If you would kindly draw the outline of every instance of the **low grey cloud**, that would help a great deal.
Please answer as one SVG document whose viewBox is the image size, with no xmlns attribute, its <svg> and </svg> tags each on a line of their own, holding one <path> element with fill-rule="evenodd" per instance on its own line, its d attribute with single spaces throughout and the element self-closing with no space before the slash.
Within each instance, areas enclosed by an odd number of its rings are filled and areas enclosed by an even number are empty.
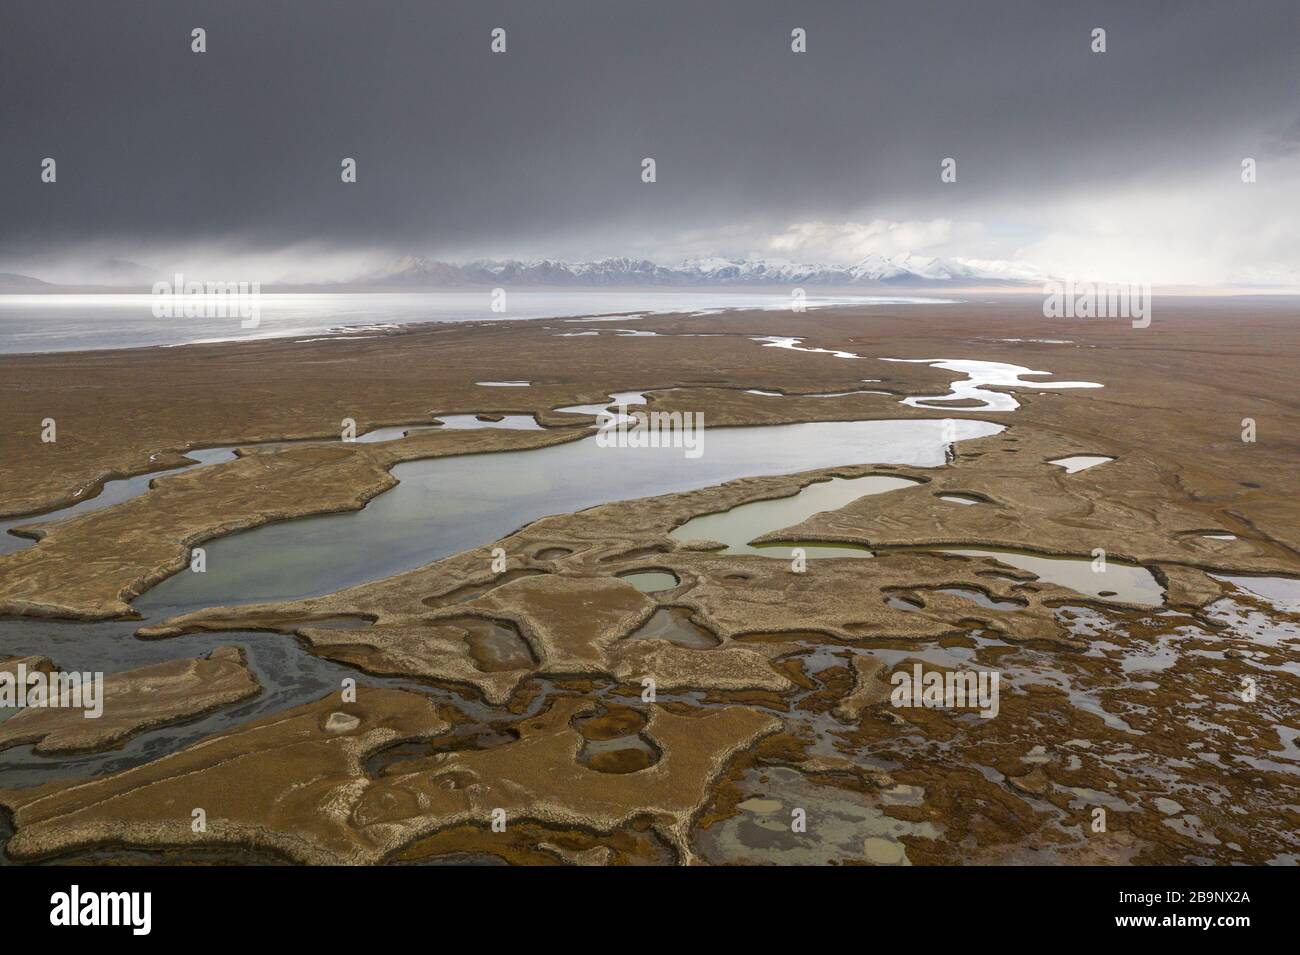
<svg viewBox="0 0 1300 955">
<path fill-rule="evenodd" d="M 977 252 L 1016 253 L 1012 234 L 1046 202 L 1235 175 L 1241 156 L 1295 156 L 1294 104 L 1298 85 L 1294 2 L 1261 0 L 1246 7 L 1210 2 L 796 2 L 769 0 L 662 0 L 656 3 L 381 0 L 242 3 L 163 0 L 8 0 L 0 9 L 2 260 L 40 261 L 92 246 L 99 255 L 165 255 L 168 249 L 220 250 L 222 255 L 301 251 L 289 269 L 337 249 L 377 257 L 408 250 L 461 259 L 471 255 L 779 252 L 816 222 L 855 238 L 895 222 L 926 237 L 925 223 L 948 222 L 950 235 L 981 239 Z M 938 182 L 943 157 L 958 159 L 958 182 Z M 40 182 L 40 161 L 57 158 L 58 183 Z M 358 182 L 340 183 L 342 158 L 357 159 Z M 190 30 L 207 30 L 207 53 L 190 52 Z M 807 53 L 790 51 L 792 28 L 807 29 Z M 488 49 L 494 27 L 507 29 L 507 53 Z M 1092 28 L 1107 30 L 1107 53 L 1089 50 Z M 640 162 L 656 158 L 657 183 L 641 183 Z M 1291 191 L 1265 205 L 1295 211 Z"/>
<path fill-rule="evenodd" d="M 1297 115 L 1292 122 L 1275 137 L 1266 142 L 1263 149 L 1263 156 L 1270 158 L 1278 158 L 1285 159 L 1300 156 L 1300 115 Z"/>
</svg>

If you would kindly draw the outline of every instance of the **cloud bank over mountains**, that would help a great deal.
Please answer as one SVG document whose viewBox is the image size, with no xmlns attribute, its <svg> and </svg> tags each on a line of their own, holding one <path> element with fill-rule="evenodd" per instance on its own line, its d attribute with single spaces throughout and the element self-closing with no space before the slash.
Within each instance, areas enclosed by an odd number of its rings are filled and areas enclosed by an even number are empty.
<svg viewBox="0 0 1300 955">
<path fill-rule="evenodd" d="M 480 260 L 459 264 L 409 254 L 380 267 L 346 279 L 326 282 L 286 282 L 270 283 L 328 291 L 384 290 L 407 291 L 476 287 L 649 288 L 826 288 L 922 286 L 1015 286 L 1041 283 L 1050 276 L 1020 263 L 926 256 L 905 252 L 889 257 L 872 254 L 850 265 L 792 263 L 778 260 L 713 257 L 683 261 L 671 267 L 646 259 L 611 257 L 591 261 L 531 260 Z M 173 274 L 116 259 L 114 267 L 94 270 L 95 279 L 84 284 L 107 288 L 148 290 L 155 281 L 172 282 Z M 0 272 L 0 291 L 52 291 L 63 286 L 17 274 Z M 186 280 L 204 280 L 192 271 L 185 274 Z"/>
<path fill-rule="evenodd" d="M 0 86 L 8 91 L 0 150 L 0 271 L 84 284 L 117 279 L 102 263 L 115 258 L 222 279 L 321 284 L 372 272 L 409 253 L 462 264 L 481 259 L 589 263 L 619 255 L 666 265 L 710 257 L 853 268 L 875 256 L 1014 263 L 1052 273 L 1163 284 L 1300 283 L 1300 129 L 1294 0 L 1255 0 L 1249 5 L 1091 0 L 1081 5 L 1012 0 L 790 4 L 789 0 L 664 0 L 644 5 L 565 0 L 563 15 L 535 0 L 339 3 L 305 16 L 302 3 L 200 5 L 209 43 L 201 56 L 189 48 L 199 6 L 174 0 L 66 0 L 52 19 L 47 0 L 6 0 L 0 7 Z M 509 52 L 494 56 L 488 44 L 496 26 L 508 30 Z M 42 157 L 58 159 L 58 183 L 40 181 Z M 1107 52 L 1091 51 L 1090 31 L 1106 28 Z M 339 180 L 344 157 L 356 159 L 356 182 Z M 791 51 L 791 28 L 806 30 L 806 52 Z M 1241 162 L 1258 160 L 1257 181 L 1242 182 Z M 657 160 L 655 183 L 640 179 L 645 157 Z M 955 159 L 955 181 L 939 180 L 943 159 Z"/>
<path fill-rule="evenodd" d="M 664 266 L 647 259 L 617 257 L 585 262 L 488 260 L 458 265 L 416 256 L 403 257 L 386 267 L 356 279 L 353 284 L 381 287 L 453 287 L 465 285 L 522 285 L 586 287 L 648 287 L 795 286 L 842 287 L 887 285 L 976 284 L 1020 284 L 1040 282 L 1048 276 L 1018 263 L 919 256 L 906 252 L 888 258 L 872 254 L 849 266 L 714 257 L 684 261 L 675 266 Z"/>
</svg>

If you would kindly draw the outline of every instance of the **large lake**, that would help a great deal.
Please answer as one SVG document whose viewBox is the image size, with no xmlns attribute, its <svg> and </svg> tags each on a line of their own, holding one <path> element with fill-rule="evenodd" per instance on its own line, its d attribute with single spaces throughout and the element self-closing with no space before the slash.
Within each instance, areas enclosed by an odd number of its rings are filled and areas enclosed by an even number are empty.
<svg viewBox="0 0 1300 955">
<path fill-rule="evenodd" d="M 121 348 L 277 337 L 364 336 L 367 328 L 415 323 L 557 318 L 632 313 L 710 312 L 736 308 L 786 309 L 792 301 L 789 291 L 751 291 L 731 290 L 507 291 L 505 312 L 492 310 L 492 290 L 486 288 L 469 291 L 331 294 L 261 294 L 256 301 L 259 314 L 256 327 L 244 328 L 239 312 L 212 317 L 155 317 L 159 298 L 149 294 L 80 294 L 0 295 L 0 354 Z M 834 305 L 948 304 L 953 300 L 909 296 L 809 295 L 805 303 L 812 308 Z"/>
</svg>

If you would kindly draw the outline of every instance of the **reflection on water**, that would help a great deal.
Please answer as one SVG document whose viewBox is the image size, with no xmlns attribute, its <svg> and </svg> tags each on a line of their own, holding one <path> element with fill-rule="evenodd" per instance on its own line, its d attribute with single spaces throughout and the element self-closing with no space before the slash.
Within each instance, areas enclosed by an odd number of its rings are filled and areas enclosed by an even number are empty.
<svg viewBox="0 0 1300 955">
<path fill-rule="evenodd" d="M 149 472 L 127 478 L 106 481 L 98 494 L 63 508 L 37 515 L 26 515 L 0 521 L 0 556 L 36 545 L 35 539 L 10 534 L 12 527 L 52 524 L 133 499 L 147 492 L 155 479 L 186 472 L 206 465 L 233 460 L 237 448 L 272 448 L 304 442 L 270 441 L 266 442 L 193 449 L 183 452 L 196 463 Z M 498 420 L 485 420 L 472 413 L 441 416 L 439 425 L 401 425 L 376 428 L 356 436 L 355 443 L 375 443 L 399 439 L 410 433 L 427 430 L 471 430 L 489 428 L 517 430 L 543 430 L 532 415 L 504 415 Z M 335 439 L 303 439 L 312 441 Z"/>
<path fill-rule="evenodd" d="M 1001 611 L 1012 611 L 1024 609 L 1027 604 L 1023 601 L 1004 600 L 993 597 L 981 591 L 968 588 L 953 587 L 951 588 L 938 588 L 936 592 L 959 597 L 973 602 L 986 609 Z"/>
<path fill-rule="evenodd" d="M 737 814 L 695 831 L 695 842 L 700 855 L 708 861 L 731 863 L 821 865 L 853 860 L 879 865 L 910 865 L 903 836 L 926 839 L 938 838 L 942 830 L 930 821 L 912 822 L 886 815 L 884 809 L 910 799 L 919 801 L 923 794 L 910 791 L 917 787 L 895 788 L 888 798 L 840 787 L 816 785 L 794 769 L 773 767 L 761 771 L 749 769 L 735 784 L 747 797 L 736 806 Z M 795 819 L 806 819 L 806 825 L 794 826 Z"/>
<path fill-rule="evenodd" d="M 160 641 L 139 640 L 132 635 L 139 622 L 119 621 L 96 623 L 17 620 L 0 620 L 0 656 L 45 655 L 63 670 L 114 673 L 172 660 L 203 656 L 217 646 L 234 645 L 244 648 L 247 664 L 263 688 L 258 695 L 188 721 L 139 733 L 116 749 L 101 753 L 34 756 L 31 746 L 19 746 L 0 751 L 0 777 L 7 787 L 23 787 L 61 779 L 80 778 L 120 771 L 167 755 L 208 735 L 338 692 L 342 679 L 359 677 L 356 669 L 309 654 L 298 641 L 275 633 L 228 632 L 191 634 Z M 413 680 L 364 675 L 365 685 L 396 687 L 448 699 L 450 694 Z M 492 711 L 474 698 L 457 698 L 456 705 L 477 718 L 487 718 Z"/>
<path fill-rule="evenodd" d="M 1238 588 L 1261 598 L 1273 605 L 1276 609 L 1291 613 L 1300 612 L 1300 578 L 1274 576 L 1236 575 L 1210 575 L 1216 579 L 1228 582 Z"/>
<path fill-rule="evenodd" d="M 1106 559 L 1102 572 L 1092 570 L 1095 562 L 1090 559 L 1046 556 L 1008 549 L 926 548 L 932 550 L 974 557 L 988 557 L 1032 573 L 1042 580 L 1069 588 L 1081 594 L 1133 604 L 1156 606 L 1163 604 L 1163 589 L 1147 568 Z"/>
<path fill-rule="evenodd" d="M 860 545 L 795 541 L 755 546 L 751 542 L 757 538 L 793 526 L 822 511 L 837 509 L 863 496 L 901 489 L 921 482 L 893 476 L 873 475 L 856 479 L 838 479 L 812 484 L 793 496 L 741 505 L 728 511 L 698 516 L 675 529 L 670 536 L 677 540 L 712 540 L 727 544 L 724 554 L 753 554 L 788 559 L 792 545 L 804 548 L 806 557 L 872 557 L 873 551 Z M 1106 560 L 1103 571 L 1094 571 L 1091 559 L 1046 556 L 1015 550 L 936 548 L 924 549 L 975 557 L 989 557 L 1030 572 L 1042 580 L 1066 587 L 1086 595 L 1128 603 L 1156 606 L 1163 603 L 1163 590 L 1150 571 L 1142 567 Z M 1019 605 L 994 606 L 984 594 L 952 592 L 993 609 L 1019 609 Z"/>
<path fill-rule="evenodd" d="M 808 485 L 792 496 L 743 504 L 727 511 L 703 515 L 692 519 L 671 532 L 670 537 L 677 540 L 711 540 L 727 544 L 723 554 L 753 554 L 784 557 L 788 547 L 775 554 L 772 545 L 757 547 L 749 543 L 756 538 L 800 523 L 820 512 L 838 509 L 862 497 L 916 485 L 923 482 L 895 476 L 870 475 L 854 479 L 834 478 Z M 806 556 L 852 556 L 846 552 L 828 548 L 829 553 L 807 553 Z"/>
<path fill-rule="evenodd" d="M 644 593 L 654 593 L 675 588 L 681 582 L 672 572 L 658 570 L 627 573 L 619 575 L 622 580 Z"/>
<path fill-rule="evenodd" d="M 163 475 L 178 474 L 204 465 L 234 459 L 234 446 L 197 449 L 185 452 L 187 457 L 194 459 L 195 463 L 121 479 L 106 481 L 98 494 L 63 508 L 40 515 L 27 515 L 0 521 L 0 555 L 8 554 L 36 544 L 34 540 L 13 535 L 8 531 L 18 526 L 51 523 L 78 516 L 134 498 L 146 492 L 154 479 Z"/>
<path fill-rule="evenodd" d="M 665 640 L 690 649 L 710 649 L 719 645 L 720 641 L 716 636 L 694 622 L 690 609 L 678 607 L 664 607 L 655 611 L 646 623 L 630 634 L 626 639 Z"/>
<path fill-rule="evenodd" d="M 443 556 L 486 545 L 543 516 L 578 511 L 604 502 L 697 489 L 745 476 L 793 473 L 838 465 L 886 463 L 938 468 L 946 462 L 943 420 L 834 422 L 709 430 L 703 456 L 689 459 L 675 448 L 599 447 L 593 437 L 542 449 L 404 462 L 392 470 L 400 485 L 371 500 L 363 510 L 276 523 L 207 543 L 207 573 L 174 575 L 134 602 L 143 613 L 162 613 L 181 607 L 295 598 L 326 593 L 424 565 Z M 1000 425 L 966 420 L 953 422 L 957 441 L 997 433 Z"/>
</svg>

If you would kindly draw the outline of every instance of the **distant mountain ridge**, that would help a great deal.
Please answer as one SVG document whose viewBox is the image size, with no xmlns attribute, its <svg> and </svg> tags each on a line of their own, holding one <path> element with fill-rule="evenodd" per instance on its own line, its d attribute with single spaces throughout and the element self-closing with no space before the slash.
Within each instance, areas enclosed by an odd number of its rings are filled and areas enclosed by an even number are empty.
<svg viewBox="0 0 1300 955">
<path fill-rule="evenodd" d="M 761 259 L 702 258 L 686 260 L 675 266 L 664 266 L 647 259 L 613 257 L 590 261 L 536 260 L 481 260 L 458 264 L 412 255 L 403 256 L 381 269 L 338 282 L 263 282 L 263 291 L 286 290 L 332 291 L 445 289 L 470 287 L 523 286 L 583 288 L 790 287 L 826 288 L 923 286 L 967 284 L 1021 286 L 1040 284 L 1051 276 L 1023 264 L 1008 261 L 930 257 L 904 253 L 890 257 L 870 255 L 852 265 L 820 265 Z M 125 259 L 109 259 L 88 270 L 84 279 L 75 285 L 47 281 L 15 273 L 0 273 L 0 292 L 47 291 L 86 289 L 148 291 L 156 279 L 171 280 L 171 273 L 163 274 Z"/>
<path fill-rule="evenodd" d="M 922 285 L 963 282 L 1016 285 L 1040 283 L 1049 276 L 1029 266 L 1011 262 L 917 256 L 910 252 L 890 257 L 870 255 L 852 266 L 812 265 L 769 260 L 713 258 L 687 260 L 672 268 L 649 260 L 615 257 L 586 262 L 567 262 L 559 260 L 480 260 L 458 265 L 419 256 L 405 256 L 386 267 L 346 284 L 404 287 L 449 287 L 469 285 L 531 285 L 588 287 L 635 286 L 687 287 L 692 286 L 809 286 Z"/>
<path fill-rule="evenodd" d="M 20 291 L 32 289 L 51 288 L 50 284 L 34 277 L 15 273 L 0 273 L 0 291 Z"/>
<path fill-rule="evenodd" d="M 156 270 L 123 258 L 108 258 L 82 268 L 77 282 L 72 284 L 58 280 L 45 280 L 29 275 L 11 272 L 0 272 L 0 292 L 54 292 L 66 289 L 93 288 L 108 289 L 149 289 L 157 278 L 170 277 L 159 275 Z"/>
</svg>

